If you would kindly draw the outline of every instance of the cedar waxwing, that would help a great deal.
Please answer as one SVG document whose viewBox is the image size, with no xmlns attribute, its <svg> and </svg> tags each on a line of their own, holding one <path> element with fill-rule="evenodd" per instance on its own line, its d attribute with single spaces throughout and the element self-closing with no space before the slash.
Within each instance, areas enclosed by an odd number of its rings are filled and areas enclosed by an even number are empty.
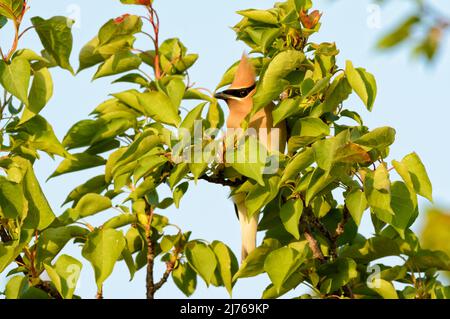
<svg viewBox="0 0 450 319">
<path fill-rule="evenodd" d="M 239 129 L 252 109 L 253 105 L 253 96 L 256 91 L 256 74 L 254 68 L 244 53 L 237 69 L 233 82 L 227 90 L 215 94 L 215 98 L 224 100 L 227 104 L 229 108 L 229 115 L 226 123 L 228 132 L 232 129 Z M 272 111 L 275 104 L 272 103 L 259 111 L 250 118 L 248 127 L 254 129 L 257 133 L 259 142 L 265 146 L 268 151 L 277 151 L 284 154 L 286 142 L 286 127 L 284 122 L 278 123 L 274 130 L 273 124 Z M 231 196 L 240 222 L 242 241 L 241 259 L 242 261 L 256 248 L 256 237 L 259 218 L 259 213 L 249 218 L 247 215 L 247 209 L 245 205 L 245 194 L 240 193 Z"/>
</svg>

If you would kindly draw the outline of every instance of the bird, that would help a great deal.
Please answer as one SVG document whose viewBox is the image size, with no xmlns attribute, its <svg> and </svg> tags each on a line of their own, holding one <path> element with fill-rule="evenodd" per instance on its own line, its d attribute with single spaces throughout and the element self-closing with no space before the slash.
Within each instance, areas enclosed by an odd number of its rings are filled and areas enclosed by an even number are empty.
<svg viewBox="0 0 450 319">
<path fill-rule="evenodd" d="M 225 101 L 229 110 L 229 114 L 226 123 L 227 131 L 226 135 L 231 131 L 235 132 L 239 130 L 251 112 L 253 107 L 253 96 L 255 95 L 257 86 L 255 69 L 244 52 L 239 63 L 233 80 L 229 88 L 214 95 L 216 99 Z M 274 126 L 273 123 L 272 111 L 275 106 L 272 101 L 269 105 L 258 111 L 248 119 L 248 127 L 256 131 L 258 140 L 260 144 L 264 145 L 269 152 L 273 151 L 284 153 L 286 142 L 286 123 L 283 121 Z M 246 193 L 239 193 L 231 196 L 240 224 L 242 245 L 241 250 L 241 263 L 256 247 L 256 238 L 259 219 L 259 213 L 255 214 L 250 218 L 247 214 L 247 209 L 245 205 Z"/>
</svg>

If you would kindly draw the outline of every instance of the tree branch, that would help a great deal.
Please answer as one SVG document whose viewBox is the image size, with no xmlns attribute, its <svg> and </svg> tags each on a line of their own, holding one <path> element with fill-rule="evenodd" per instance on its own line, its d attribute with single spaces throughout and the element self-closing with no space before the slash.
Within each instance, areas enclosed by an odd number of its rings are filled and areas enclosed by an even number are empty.
<svg viewBox="0 0 450 319">
<path fill-rule="evenodd" d="M 305 237 L 308 242 L 309 246 L 311 249 L 313 253 L 314 258 L 320 260 L 318 261 L 324 262 L 325 260 L 325 258 L 320 248 L 320 246 L 318 242 L 314 237 L 308 226 L 307 228 L 309 229 L 305 229 L 304 232 Z"/>
<path fill-rule="evenodd" d="M 333 239 L 336 240 L 343 234 L 345 230 L 345 226 L 349 220 L 350 216 L 350 213 L 346 205 L 345 204 L 343 211 L 343 217 L 342 219 L 337 226 L 336 231 L 335 229 L 335 234 L 333 235 Z"/>
<path fill-rule="evenodd" d="M 160 281 L 154 285 L 154 287 L 155 291 L 159 290 L 167 281 L 173 269 L 173 265 L 171 263 L 167 263 L 167 266 L 166 270 L 163 275 Z"/>
<path fill-rule="evenodd" d="M 215 184 L 219 184 L 225 186 L 236 187 L 242 185 L 243 181 L 244 180 L 239 179 L 234 181 L 218 176 L 212 176 L 204 175 L 200 177 L 199 178 L 199 179 L 204 180 L 211 183 Z"/>
<path fill-rule="evenodd" d="M 146 200 L 146 212 L 148 219 L 146 230 L 147 248 L 147 272 L 146 281 L 147 295 L 147 299 L 153 299 L 156 291 L 154 280 L 154 263 L 155 255 L 153 242 L 151 236 L 151 225 L 154 211 L 150 204 Z"/>
</svg>

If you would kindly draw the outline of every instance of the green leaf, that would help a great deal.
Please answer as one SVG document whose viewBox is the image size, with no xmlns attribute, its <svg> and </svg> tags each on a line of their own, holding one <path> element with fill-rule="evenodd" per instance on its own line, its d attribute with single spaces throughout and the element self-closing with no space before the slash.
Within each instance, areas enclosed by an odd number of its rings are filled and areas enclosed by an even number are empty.
<svg viewBox="0 0 450 319">
<path fill-rule="evenodd" d="M 190 133 L 192 133 L 194 129 L 195 121 L 201 120 L 201 116 L 204 108 L 207 103 L 206 102 L 200 104 L 190 111 L 186 116 L 180 125 L 180 129 L 184 129 L 188 131 Z"/>
<path fill-rule="evenodd" d="M 254 277 L 264 272 L 264 266 L 265 260 L 268 254 L 273 251 L 281 247 L 281 245 L 278 240 L 269 238 L 264 240 L 263 244 L 250 253 L 247 257 L 242 263 L 237 273 L 234 275 L 233 280 L 234 281 L 240 278 Z"/>
<path fill-rule="evenodd" d="M 22 102 L 27 105 L 29 104 L 28 97 L 28 90 L 29 86 L 31 69 L 30 64 L 26 59 L 22 58 L 14 58 L 9 65 L 4 61 L 0 59 L 0 82 L 4 89 L 16 97 Z"/>
<path fill-rule="evenodd" d="M 113 55 L 107 59 L 104 63 L 100 65 L 96 73 L 93 78 L 94 80 L 99 78 L 118 74 L 132 70 L 138 69 L 142 62 L 140 58 L 136 55 L 128 51 L 122 51 Z"/>
<path fill-rule="evenodd" d="M 107 185 L 105 179 L 105 175 L 100 175 L 92 178 L 77 187 L 71 191 L 67 197 L 62 205 L 66 204 L 73 201 L 75 205 L 83 196 L 89 193 L 100 193 L 106 189 Z"/>
<path fill-rule="evenodd" d="M 423 227 L 421 238 L 422 247 L 426 249 L 433 250 L 439 250 L 444 252 L 450 257 L 450 215 L 443 211 L 436 209 L 431 209 L 427 211 L 425 223 Z"/>
<path fill-rule="evenodd" d="M 102 228 L 106 229 L 109 228 L 117 229 L 134 223 L 137 223 L 137 218 L 135 214 L 121 214 L 110 219 L 103 224 Z"/>
<path fill-rule="evenodd" d="M 16 299 L 20 299 L 25 292 L 29 287 L 27 278 L 23 276 L 18 275 L 11 278 L 6 285 L 4 294 L 6 299 L 10 299 L 11 300 Z"/>
<path fill-rule="evenodd" d="M 100 28 L 98 35 L 100 45 L 104 45 L 112 42 L 120 38 L 125 36 L 129 36 L 140 32 L 142 28 L 142 20 L 138 15 L 133 15 L 125 14 L 115 19 L 111 19 Z"/>
<path fill-rule="evenodd" d="M 53 94 L 53 84 L 50 72 L 47 68 L 42 68 L 34 72 L 33 80 L 28 98 L 29 102 L 23 113 L 21 118 L 20 123 L 23 123 L 30 119 L 41 111 L 46 105 L 52 96 Z"/>
<path fill-rule="evenodd" d="M 85 237 L 89 234 L 89 230 L 76 226 L 64 226 L 66 227 L 49 228 L 43 231 L 40 235 L 36 244 L 36 263 L 38 268 L 40 269 L 44 263 L 50 263 L 59 253 L 71 239 L 76 237 L 81 238 Z"/>
<path fill-rule="evenodd" d="M 76 206 L 75 206 L 74 210 L 76 210 L 80 218 L 84 218 L 105 210 L 112 207 L 112 203 L 109 198 L 98 194 L 90 193 L 85 195 L 78 201 Z"/>
<path fill-rule="evenodd" d="M 419 252 L 410 256 L 405 265 L 407 267 L 410 269 L 414 269 L 419 272 L 426 271 L 432 268 L 436 268 L 437 270 L 450 271 L 450 257 L 445 253 L 441 251 L 420 250 Z"/>
<path fill-rule="evenodd" d="M 122 103 L 131 108 L 135 110 L 140 114 L 144 114 L 145 113 L 144 108 L 141 104 L 138 98 L 138 97 L 141 93 L 138 91 L 134 89 L 131 90 L 129 90 L 122 92 L 113 94 L 111 95 L 118 99 L 116 101 L 112 100 L 105 102 L 106 103 L 112 103 L 117 104 L 117 102 Z M 106 111 L 112 107 L 108 107 L 108 105 L 105 105 L 100 108 L 102 108 L 106 107 Z"/>
<path fill-rule="evenodd" d="M 314 153 L 313 149 L 309 147 L 303 151 L 295 155 L 293 159 L 289 162 L 285 169 L 282 177 L 280 182 L 281 184 L 287 181 L 294 179 L 305 169 L 311 165 L 314 161 Z"/>
<path fill-rule="evenodd" d="M 302 92 L 302 94 L 304 97 L 305 98 L 316 95 L 316 94 L 320 93 L 325 89 L 328 87 L 330 79 L 331 79 L 331 75 L 327 75 L 327 76 L 321 79 L 320 79 L 316 82 L 312 81 L 312 85 L 313 84 L 306 92 Z M 311 80 L 312 79 L 307 79 L 307 80 Z M 306 81 L 306 80 L 305 80 L 302 84 Z"/>
<path fill-rule="evenodd" d="M 60 16 L 56 16 L 47 20 L 37 17 L 31 18 L 31 21 L 46 51 L 47 51 L 60 67 L 69 71 L 73 74 L 74 72 L 70 64 L 70 55 L 72 50 L 73 40 L 71 29 L 74 21 L 68 18 Z"/>
<path fill-rule="evenodd" d="M 374 278 L 371 283 L 370 288 L 376 292 L 382 297 L 385 299 L 399 299 L 396 291 L 392 283 L 388 281 L 382 279 L 376 278 Z"/>
<path fill-rule="evenodd" d="M 187 175 L 189 171 L 189 167 L 188 163 L 180 163 L 173 168 L 169 177 L 168 180 L 170 188 L 172 189 Z"/>
<path fill-rule="evenodd" d="M 347 61 L 345 73 L 347 77 L 348 81 L 353 89 L 361 99 L 364 103 L 369 111 L 371 111 L 373 107 L 377 93 L 377 86 L 376 81 L 373 75 L 362 68 L 354 68 L 351 61 Z"/>
<path fill-rule="evenodd" d="M 416 153 L 411 153 L 403 158 L 401 162 L 404 164 L 407 169 L 415 191 L 420 195 L 426 198 L 431 201 L 433 201 L 432 194 L 432 186 L 424 165 L 423 164 L 419 157 Z M 408 185 L 407 177 L 405 181 Z"/>
<path fill-rule="evenodd" d="M 64 148 L 57 138 L 55 134 L 51 125 L 40 115 L 37 115 L 19 127 L 19 131 L 28 135 L 27 143 L 34 148 L 41 150 L 51 155 L 55 154 L 63 157 L 68 155 L 67 151 Z"/>
<path fill-rule="evenodd" d="M 88 146 L 102 124 L 100 121 L 91 120 L 90 118 L 86 120 L 82 120 L 73 125 L 66 134 L 64 138 L 62 143 L 64 147 L 68 149 L 72 149 L 85 146 Z"/>
<path fill-rule="evenodd" d="M 273 251 L 269 254 L 267 256 L 264 263 L 264 269 L 267 273 L 270 279 L 277 290 L 280 291 L 282 286 L 285 282 L 297 269 L 300 265 L 302 261 L 300 253 L 294 249 L 287 247 L 283 247 Z"/>
<path fill-rule="evenodd" d="M 99 40 L 97 36 L 84 45 L 79 54 L 79 68 L 76 73 L 78 73 L 85 69 L 93 66 L 104 61 L 109 55 L 104 56 L 97 51 L 97 49 L 99 46 Z M 125 42 L 126 46 L 130 44 L 129 42 Z M 121 41 L 120 43 L 123 45 L 125 43 Z M 122 46 L 119 46 L 121 50 Z"/>
<path fill-rule="evenodd" d="M 326 172 L 330 172 L 336 162 L 341 161 L 345 161 L 348 154 L 346 154 L 347 149 L 345 149 L 347 137 L 345 130 L 344 132 L 334 137 L 322 140 L 319 141 L 313 144 L 313 148 L 316 162 L 317 162 L 318 166 Z"/>
<path fill-rule="evenodd" d="M 224 113 L 222 109 L 217 101 L 214 101 L 210 103 L 210 104 L 207 115 L 207 120 L 210 125 L 211 128 L 221 128 L 224 124 Z"/>
<path fill-rule="evenodd" d="M 0 18 L 0 29 L 4 27 L 7 24 L 8 20 L 5 16 L 1 15 Z M 0 10 L 1 12 L 1 8 Z"/>
<path fill-rule="evenodd" d="M 20 184 L 8 181 L 4 176 L 0 176 L 0 208 L 1 206 L 0 216 L 7 219 L 24 219 L 27 213 L 27 208 L 25 198 Z"/>
<path fill-rule="evenodd" d="M 34 173 L 32 165 L 28 161 L 28 166 L 27 171 L 25 175 L 23 183 L 24 187 L 24 193 L 25 197 L 28 202 L 28 214 L 26 222 L 30 228 L 41 230 L 46 228 L 55 220 L 55 216 L 51 207 L 46 197 L 43 192 L 41 187 Z"/>
<path fill-rule="evenodd" d="M 116 173 L 117 169 L 119 169 L 124 166 L 138 160 L 147 154 L 151 151 L 155 148 L 160 145 L 161 141 L 159 136 L 155 135 L 151 130 L 146 130 L 127 147 L 125 152 L 120 156 L 115 164 L 113 169 L 113 173 Z"/>
<path fill-rule="evenodd" d="M 386 49 L 391 48 L 403 42 L 408 39 L 411 33 L 411 29 L 421 21 L 420 17 L 416 16 L 411 16 L 406 19 L 399 24 L 396 28 L 380 39 L 377 45 L 379 49 Z"/>
<path fill-rule="evenodd" d="M 189 298 L 194 292 L 196 288 L 197 284 L 197 277 L 196 272 L 192 269 L 188 263 L 180 263 L 177 268 L 172 271 L 172 278 L 177 287 Z"/>
<path fill-rule="evenodd" d="M 217 262 L 216 257 L 212 249 L 207 245 L 201 242 L 197 241 L 192 241 L 187 244 L 185 250 L 186 257 L 189 264 L 200 276 L 205 282 L 208 287 L 210 283 L 215 270 L 217 266 Z"/>
<path fill-rule="evenodd" d="M 278 54 L 271 60 L 257 85 L 257 90 L 253 98 L 254 105 L 251 113 L 255 114 L 259 110 L 265 107 L 274 100 L 278 99 L 280 94 L 285 90 L 289 83 L 285 78 L 289 73 L 300 67 L 305 58 L 304 54 L 295 50 L 286 50 Z"/>
<path fill-rule="evenodd" d="M 340 146 L 336 151 L 334 159 L 334 162 L 339 163 L 343 163 L 356 164 L 354 163 L 363 164 L 367 164 L 371 162 L 371 158 L 368 152 L 361 146 L 351 142 L 345 144 Z"/>
<path fill-rule="evenodd" d="M 387 169 L 385 164 L 381 163 L 376 169 L 374 173 L 374 182 L 373 186 L 376 190 L 389 192 L 390 191 L 391 183 L 389 177 L 389 173 Z"/>
<path fill-rule="evenodd" d="M 103 282 L 109 277 L 113 270 L 115 264 L 121 255 L 126 244 L 124 236 L 121 232 L 111 229 L 98 229 L 91 233 L 90 233 L 82 250 L 82 254 L 91 264 L 94 269 L 98 292 L 102 289 Z"/>
<path fill-rule="evenodd" d="M 0 15 L 12 20 L 16 20 L 21 14 L 23 10 L 24 2 L 21 0 L 1 0 L 1 3 L 4 5 L 0 7 Z"/>
<path fill-rule="evenodd" d="M 142 87 L 147 87 L 150 85 L 148 81 L 143 75 L 136 73 L 130 73 L 123 76 L 118 79 L 115 80 L 111 83 L 132 83 L 140 85 Z"/>
<path fill-rule="evenodd" d="M 146 114 L 151 117 L 155 120 L 169 125 L 176 126 L 182 121 L 178 113 L 177 108 L 173 104 L 169 97 L 163 93 L 156 91 L 152 91 L 145 93 L 141 94 L 137 97 L 144 108 Z"/>
<path fill-rule="evenodd" d="M 320 287 L 320 292 L 328 294 L 336 291 L 340 288 L 345 285 L 358 276 L 357 265 L 355 261 L 351 259 L 347 258 L 338 258 L 337 260 L 331 263 L 327 264 L 323 266 L 319 269 L 319 275 L 325 277 L 325 279 L 322 283 Z"/>
<path fill-rule="evenodd" d="M 397 256 L 401 254 L 401 251 L 397 242 L 392 239 L 382 236 L 377 236 L 361 242 L 359 242 L 352 245 L 344 248 L 341 253 L 341 257 L 347 257 L 351 258 L 355 260 L 359 263 L 367 263 L 371 261 L 389 256 Z"/>
<path fill-rule="evenodd" d="M 107 139 L 114 138 L 121 134 L 125 132 L 136 125 L 135 119 L 121 117 L 110 120 L 109 122 L 103 124 L 98 130 L 92 139 L 90 143 L 95 143 Z"/>
<path fill-rule="evenodd" d="M 8 266 L 13 262 L 15 258 L 19 255 L 24 247 L 32 240 L 34 235 L 34 230 L 22 229 L 19 233 L 18 239 L 14 241 L 5 243 L 0 242 L 0 274 Z"/>
<path fill-rule="evenodd" d="M 330 174 L 319 168 L 316 168 L 310 177 L 305 196 L 305 204 L 308 205 L 315 196 L 331 183 L 333 182 L 334 178 Z"/>
<path fill-rule="evenodd" d="M 299 228 L 300 219 L 303 211 L 303 204 L 302 200 L 298 199 L 299 200 L 290 200 L 284 204 L 281 208 L 280 213 L 280 217 L 283 224 L 286 230 L 291 234 L 298 240 L 300 239 Z"/>
<path fill-rule="evenodd" d="M 176 109 L 178 109 L 185 94 L 186 89 L 186 85 L 182 80 L 178 78 L 173 78 L 166 86 L 167 95 L 168 95 Z"/>
<path fill-rule="evenodd" d="M 237 149 L 227 150 L 226 155 L 226 163 L 229 163 L 237 172 L 258 182 L 262 186 L 264 186 L 263 173 L 265 166 L 267 155 L 267 149 L 253 136 L 248 136 L 239 142 Z"/>
<path fill-rule="evenodd" d="M 373 130 L 365 134 L 359 138 L 354 141 L 354 143 L 361 145 L 368 148 L 369 150 L 374 149 L 381 151 L 384 151 L 388 147 L 394 143 L 395 140 L 396 130 L 390 127 L 381 127 Z"/>
<path fill-rule="evenodd" d="M 328 125 L 323 122 L 320 118 L 306 117 L 302 117 L 293 125 L 291 137 L 288 142 L 288 147 L 290 152 L 298 149 L 304 146 L 308 145 L 321 138 L 330 134 L 330 129 Z"/>
<path fill-rule="evenodd" d="M 87 169 L 103 165 L 107 162 L 103 157 L 99 156 L 90 155 L 86 153 L 75 154 L 71 155 L 71 158 L 63 160 L 54 172 L 50 175 L 49 179 L 58 176 L 69 173 Z"/>
<path fill-rule="evenodd" d="M 136 264 L 134 261 L 130 251 L 129 251 L 127 247 L 126 246 L 122 252 L 122 257 L 129 271 L 130 275 L 130 281 L 133 280 L 135 274 L 137 270 Z"/>
<path fill-rule="evenodd" d="M 367 208 L 368 205 L 366 197 L 363 191 L 362 191 L 358 189 L 355 189 L 352 191 L 346 196 L 345 201 L 346 206 L 356 224 L 359 226 L 364 212 Z"/>
<path fill-rule="evenodd" d="M 30 62 L 36 61 L 43 62 L 48 64 L 51 62 L 49 61 L 37 53 L 30 49 L 18 49 L 13 55 L 13 59 L 17 57 L 18 58 L 23 58 Z"/>
<path fill-rule="evenodd" d="M 65 299 L 72 299 L 76 286 L 77 282 L 79 278 L 82 266 L 81 262 L 74 258 L 70 256 L 66 255 L 61 255 L 53 266 L 51 265 L 45 265 L 46 271 L 56 288 L 60 295 Z"/>
<path fill-rule="evenodd" d="M 279 191 L 279 177 L 275 175 L 265 180 L 264 186 L 257 184 L 252 187 L 245 199 L 245 205 L 247 208 L 247 215 L 250 217 L 255 215 L 266 205 L 275 198 Z"/>
<path fill-rule="evenodd" d="M 365 177 L 364 182 L 364 192 L 371 210 L 378 218 L 384 222 L 389 223 L 392 221 L 392 217 L 394 214 L 390 204 L 391 202 L 391 196 L 390 191 L 384 189 L 380 191 L 375 188 L 374 173 L 372 172 L 368 172 Z"/>
<path fill-rule="evenodd" d="M 263 23 L 268 24 L 277 25 L 278 23 L 278 19 L 274 12 L 272 12 L 269 10 L 259 10 L 249 9 L 247 10 L 237 11 L 237 13 L 254 21 Z"/>
<path fill-rule="evenodd" d="M 311 115 L 314 116 L 320 116 L 325 113 L 332 112 L 334 113 L 338 107 L 341 103 L 348 99 L 348 98 L 352 92 L 352 89 L 346 77 L 341 74 L 335 78 L 327 90 L 325 95 L 325 99 L 323 103 L 318 107 L 314 109 Z"/>
<path fill-rule="evenodd" d="M 173 192 L 173 197 L 176 208 L 179 208 L 181 199 L 187 191 L 189 186 L 189 184 L 188 182 L 184 182 L 176 187 Z"/>
<path fill-rule="evenodd" d="M 298 272 L 294 272 L 282 285 L 280 289 L 278 289 L 272 284 L 269 285 L 264 291 L 262 297 L 262 299 L 275 299 L 285 294 L 291 290 L 297 288 L 305 279 L 305 278 L 302 274 Z"/>
<path fill-rule="evenodd" d="M 403 182 L 397 181 L 392 184 L 391 191 L 391 207 L 394 213 L 393 219 L 390 224 L 400 231 L 400 235 L 405 230 L 411 226 L 417 217 L 419 213 L 418 211 L 416 195 L 411 193 L 406 185 Z"/>
<path fill-rule="evenodd" d="M 239 266 L 236 257 L 228 246 L 218 241 L 211 242 L 211 246 L 217 258 L 218 263 L 217 266 L 217 270 L 220 274 L 220 277 L 230 296 L 232 296 L 233 281 L 232 279 L 235 274 L 238 270 Z"/>
<path fill-rule="evenodd" d="M 135 182 L 136 182 L 142 178 L 150 173 L 150 174 L 168 161 L 167 157 L 159 155 L 148 155 L 150 156 L 145 156 L 140 158 L 138 161 L 138 165 L 135 169 L 133 173 L 133 177 Z"/>
<path fill-rule="evenodd" d="M 285 99 L 279 103 L 279 105 L 272 111 L 273 119 L 273 125 L 276 125 L 292 115 L 293 115 L 301 110 L 301 107 L 302 97 L 298 97 L 294 98 L 291 98 Z"/>
</svg>

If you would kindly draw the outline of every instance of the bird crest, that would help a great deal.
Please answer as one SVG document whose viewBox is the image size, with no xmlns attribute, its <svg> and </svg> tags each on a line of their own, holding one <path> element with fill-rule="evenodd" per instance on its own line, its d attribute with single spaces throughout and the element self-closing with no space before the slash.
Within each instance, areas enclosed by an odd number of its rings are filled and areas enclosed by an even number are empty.
<svg viewBox="0 0 450 319">
<path fill-rule="evenodd" d="M 229 89 L 233 89 L 248 88 L 254 85 L 256 81 L 256 75 L 255 68 L 249 60 L 246 54 L 244 52 L 241 59 L 239 64 L 233 81 Z"/>
</svg>

